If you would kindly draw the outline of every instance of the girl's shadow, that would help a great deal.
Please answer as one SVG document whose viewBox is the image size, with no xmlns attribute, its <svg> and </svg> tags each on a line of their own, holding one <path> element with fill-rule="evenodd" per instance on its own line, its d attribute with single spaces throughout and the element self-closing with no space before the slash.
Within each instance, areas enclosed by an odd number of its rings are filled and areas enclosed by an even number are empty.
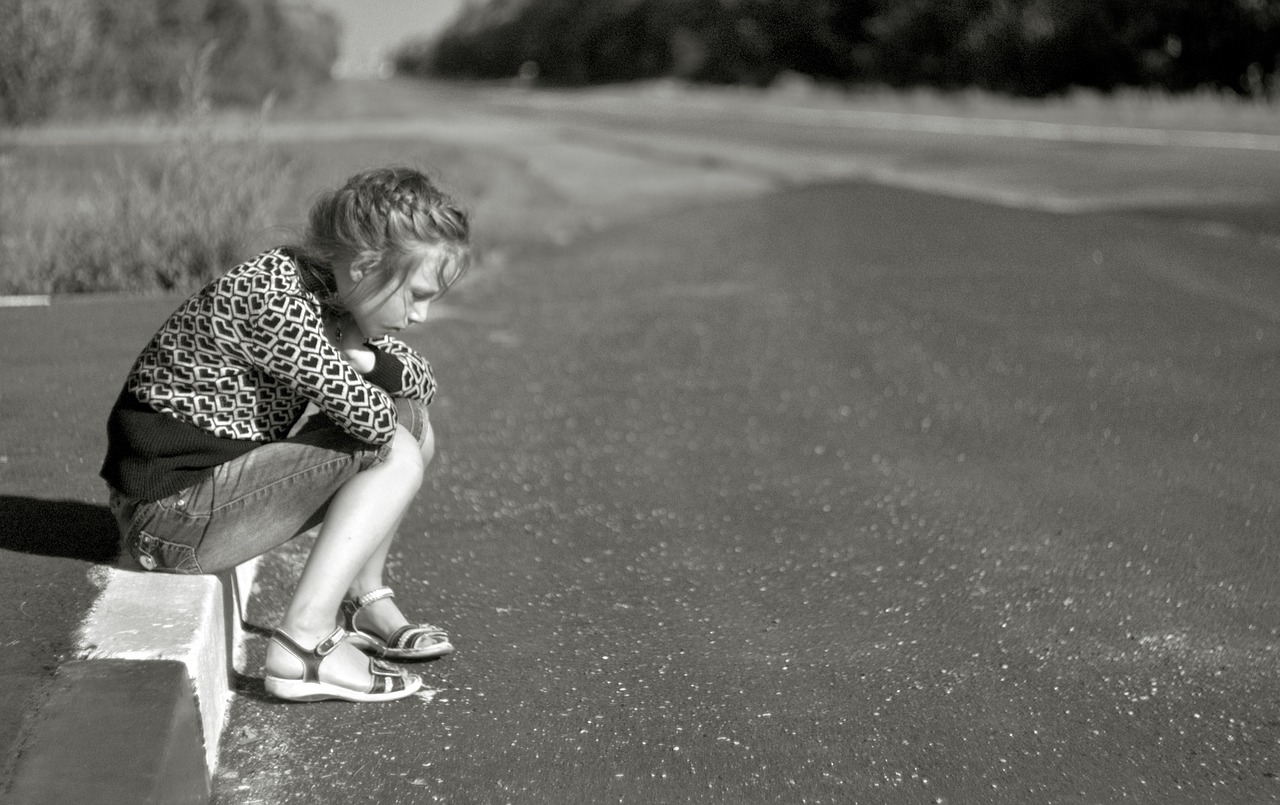
<svg viewBox="0 0 1280 805">
<path fill-rule="evenodd" d="M 105 506 L 70 500 L 48 500 L 26 497 L 0 495 L 0 550 L 110 564 L 117 557 L 119 546 L 118 532 L 113 516 Z"/>
</svg>

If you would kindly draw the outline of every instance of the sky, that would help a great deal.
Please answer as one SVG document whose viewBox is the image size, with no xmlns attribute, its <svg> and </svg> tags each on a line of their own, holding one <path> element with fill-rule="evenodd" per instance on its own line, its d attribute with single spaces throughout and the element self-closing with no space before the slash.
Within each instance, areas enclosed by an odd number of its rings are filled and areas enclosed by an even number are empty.
<svg viewBox="0 0 1280 805">
<path fill-rule="evenodd" d="M 343 27 L 342 55 L 337 66 L 339 75 L 365 74 L 377 74 L 386 52 L 407 40 L 428 36 L 438 31 L 456 15 L 466 0 L 311 0 L 312 5 L 331 10 L 337 16 Z"/>
</svg>

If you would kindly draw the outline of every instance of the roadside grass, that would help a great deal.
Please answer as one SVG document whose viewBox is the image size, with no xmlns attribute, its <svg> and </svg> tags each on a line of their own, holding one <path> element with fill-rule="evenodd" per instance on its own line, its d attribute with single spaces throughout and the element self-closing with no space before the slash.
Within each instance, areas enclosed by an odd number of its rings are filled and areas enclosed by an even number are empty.
<svg viewBox="0 0 1280 805">
<path fill-rule="evenodd" d="M 423 141 L 362 140 L 278 143 L 265 140 L 241 113 L 195 115 L 180 126 L 159 122 L 144 124 L 147 143 L 50 147 L 11 145 L 0 157 L 0 294 L 116 292 L 139 293 L 186 293 L 263 247 L 296 240 L 313 196 L 357 170 L 391 162 L 414 164 L 435 176 L 486 223 L 476 231 L 480 248 L 551 227 L 552 213 L 541 180 L 518 161 L 485 150 Z M 1130 89 L 1110 96 L 1086 91 L 1038 101 L 1016 100 L 983 93 L 831 88 L 793 78 L 767 90 L 697 87 L 663 82 L 559 92 L 632 96 L 663 92 L 706 103 L 800 105 L 1126 126 L 1280 133 L 1280 106 L 1207 92 L 1182 97 Z M 451 103 L 464 103 L 479 85 L 429 88 L 416 80 L 338 81 L 304 105 L 283 103 L 271 113 L 285 120 L 369 120 L 450 114 Z"/>
<path fill-rule="evenodd" d="M 0 295 L 117 292 L 141 294 L 185 294 L 264 248 L 295 242 L 301 237 L 307 211 L 318 194 L 360 170 L 393 163 L 413 166 L 425 171 L 477 217 L 476 248 L 482 253 L 539 228 L 540 212 L 519 201 L 530 181 L 519 165 L 491 154 L 417 139 L 266 143 L 246 132 L 234 139 L 205 131 L 162 143 L 75 145 L 55 148 L 16 146 L 0 157 Z"/>
<path fill-rule="evenodd" d="M 286 157 L 255 138 L 225 142 L 198 121 L 181 126 L 174 138 L 149 147 L 68 149 L 51 152 L 24 151 L 21 161 L 12 152 L 0 160 L 0 181 L 7 190 L 0 204 L 0 288 L 3 293 L 75 293 L 103 291 L 166 293 L 190 291 L 226 269 L 240 253 L 245 234 L 262 228 L 280 206 L 291 168 Z"/>
<path fill-rule="evenodd" d="M 410 163 L 435 175 L 462 200 L 469 200 L 493 186 L 481 162 L 443 146 L 413 142 L 268 143 L 248 129 L 232 136 L 203 125 L 188 125 L 173 131 L 156 123 L 150 134 L 160 143 L 69 146 L 50 148 L 16 146 L 0 157 L 0 294 L 53 294 L 107 292 L 184 295 L 263 248 L 298 240 L 308 207 L 317 194 L 358 170 L 390 162 Z M 439 167 L 462 165 L 468 169 L 444 174 Z"/>
</svg>

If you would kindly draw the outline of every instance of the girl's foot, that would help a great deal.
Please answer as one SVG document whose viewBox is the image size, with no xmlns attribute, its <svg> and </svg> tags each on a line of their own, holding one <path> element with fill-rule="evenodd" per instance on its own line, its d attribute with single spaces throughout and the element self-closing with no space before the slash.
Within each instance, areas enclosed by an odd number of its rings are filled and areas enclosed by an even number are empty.
<svg viewBox="0 0 1280 805">
<path fill-rule="evenodd" d="M 349 635 L 340 627 L 308 648 L 281 629 L 274 633 L 268 646 L 264 675 L 267 692 L 281 698 L 296 701 L 314 701 L 326 699 L 340 699 L 359 702 L 381 702 L 407 697 L 421 688 L 421 678 L 380 660 L 367 657 L 348 642 Z"/>
<path fill-rule="evenodd" d="M 351 641 L 362 649 L 390 659 L 403 660 L 429 659 L 449 653 L 454 650 L 445 631 L 429 624 L 411 625 L 392 600 L 395 594 L 389 587 L 381 587 L 357 597 L 348 597 L 341 606 L 343 624 L 352 634 Z"/>
</svg>

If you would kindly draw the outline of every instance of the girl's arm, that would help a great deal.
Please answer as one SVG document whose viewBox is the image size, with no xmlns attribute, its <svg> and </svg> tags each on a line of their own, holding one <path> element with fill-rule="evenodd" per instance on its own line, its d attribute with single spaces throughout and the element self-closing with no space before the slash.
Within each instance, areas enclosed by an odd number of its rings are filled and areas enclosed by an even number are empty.
<svg viewBox="0 0 1280 805">
<path fill-rule="evenodd" d="M 395 396 L 418 400 L 429 403 L 435 394 L 436 385 L 430 365 L 421 355 L 404 343 L 390 336 L 383 336 L 376 339 L 366 339 L 350 315 L 326 325 L 326 335 L 345 361 L 367 380 Z"/>
<path fill-rule="evenodd" d="M 436 393 L 436 382 L 430 365 L 424 357 L 403 342 L 391 336 L 383 336 L 369 341 L 368 345 L 373 348 L 379 365 L 379 376 L 385 371 L 388 383 L 399 383 L 395 386 L 378 384 L 396 395 L 429 403 Z M 372 372 L 368 377 L 376 382 Z"/>
<path fill-rule="evenodd" d="M 309 304 L 295 297 L 269 296 L 262 300 L 264 304 L 250 319 L 241 321 L 240 335 L 246 357 L 267 374 L 314 402 L 332 421 L 352 436 L 369 444 L 380 445 L 390 442 L 396 431 L 397 417 L 392 395 L 361 374 L 328 338 L 324 324 Z"/>
</svg>

